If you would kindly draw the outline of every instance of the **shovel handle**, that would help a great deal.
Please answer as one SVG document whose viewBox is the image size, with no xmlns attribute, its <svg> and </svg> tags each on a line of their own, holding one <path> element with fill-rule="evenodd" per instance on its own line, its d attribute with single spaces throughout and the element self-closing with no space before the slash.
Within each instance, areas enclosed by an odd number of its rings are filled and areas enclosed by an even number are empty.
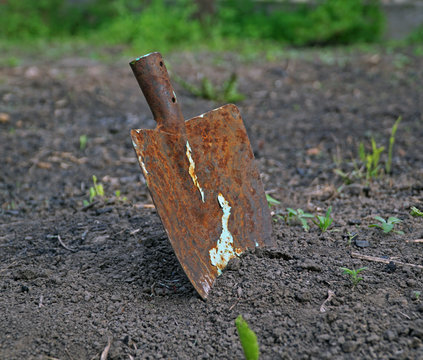
<svg viewBox="0 0 423 360">
<path fill-rule="evenodd" d="M 157 123 L 157 129 L 171 133 L 179 134 L 185 132 L 185 125 L 183 116 L 174 91 L 170 81 L 168 73 L 162 57 L 160 53 L 154 52 L 131 61 L 130 65 Z"/>
</svg>

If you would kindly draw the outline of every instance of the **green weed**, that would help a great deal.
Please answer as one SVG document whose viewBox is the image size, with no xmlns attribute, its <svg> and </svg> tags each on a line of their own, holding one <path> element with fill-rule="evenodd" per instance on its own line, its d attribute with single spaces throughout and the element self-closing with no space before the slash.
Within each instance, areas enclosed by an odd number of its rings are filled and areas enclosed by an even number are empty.
<svg viewBox="0 0 423 360">
<path fill-rule="evenodd" d="M 368 180 L 372 178 L 377 178 L 380 173 L 380 166 L 379 162 L 381 153 L 385 150 L 383 146 L 377 147 L 375 140 L 372 137 L 371 140 L 372 151 L 366 154 L 365 148 L 363 143 L 361 142 L 359 146 L 359 156 L 361 160 L 365 163 L 366 171 L 366 179 Z"/>
<path fill-rule="evenodd" d="M 105 195 L 103 186 L 101 183 L 97 183 L 97 178 L 94 174 L 92 177 L 93 181 L 93 185 L 89 190 L 89 199 L 88 201 L 86 200 L 83 201 L 84 206 L 86 206 L 92 203 L 95 197 L 104 197 L 104 195 Z"/>
<path fill-rule="evenodd" d="M 327 211 L 325 215 L 325 216 L 317 215 L 316 214 L 315 219 L 317 219 L 312 221 L 319 227 L 322 232 L 324 232 L 329 228 L 333 221 L 333 220 L 330 215 L 332 210 L 332 207 L 330 206 Z"/>
<path fill-rule="evenodd" d="M 127 197 L 123 196 L 122 198 L 121 196 L 121 192 L 120 190 L 116 190 L 115 192 L 115 196 L 117 199 L 117 200 L 125 202 L 127 201 Z"/>
<path fill-rule="evenodd" d="M 246 321 L 243 318 L 240 314 L 235 320 L 235 322 L 239 337 L 244 353 L 246 360 L 259 360 L 259 346 L 256 334 L 249 327 Z"/>
<path fill-rule="evenodd" d="M 354 232 L 349 232 L 347 233 L 348 245 L 351 245 L 353 240 L 357 239 L 358 238 L 358 234 Z"/>
<path fill-rule="evenodd" d="M 419 291 L 413 291 L 412 296 L 413 300 L 418 301 L 419 301 L 421 294 L 421 292 Z"/>
<path fill-rule="evenodd" d="M 395 225 L 403 221 L 395 217 L 390 217 L 386 220 L 379 216 L 378 216 L 373 217 L 381 223 L 379 224 L 372 224 L 368 226 L 371 227 L 375 227 L 381 229 L 384 233 L 388 233 L 392 231 L 393 231 L 399 234 L 404 234 L 402 233 L 404 232 L 400 231 L 393 230 Z"/>
<path fill-rule="evenodd" d="M 391 135 L 389 140 L 388 155 L 388 159 L 385 165 L 385 169 L 387 174 L 390 174 L 391 172 L 392 160 L 393 146 L 395 141 L 395 137 L 398 127 L 398 126 L 402 119 L 401 115 L 395 122 L 391 130 Z"/>
<path fill-rule="evenodd" d="M 315 216 L 309 213 L 305 213 L 302 209 L 298 209 L 296 210 L 291 208 L 287 208 L 288 213 L 287 216 L 287 222 L 290 222 L 291 220 L 295 220 L 301 223 L 302 226 L 305 231 L 308 231 L 310 228 L 307 221 L 308 218 L 312 218 Z"/>
<path fill-rule="evenodd" d="M 189 83 L 185 81 L 181 78 L 174 75 L 173 78 L 183 87 L 192 94 L 198 97 L 210 100 L 221 102 L 237 102 L 245 99 L 245 96 L 237 90 L 238 83 L 237 82 L 237 76 L 234 72 L 221 86 L 215 86 L 208 77 L 203 77 L 201 81 L 201 85 L 197 86 Z"/>
<path fill-rule="evenodd" d="M 340 169 L 336 169 L 334 170 L 335 174 L 339 175 L 345 185 L 348 185 L 352 184 L 355 180 L 362 179 L 364 175 L 363 174 L 363 170 L 358 168 L 355 168 L 355 169 L 349 172 L 345 172 Z"/>
<path fill-rule="evenodd" d="M 271 195 L 267 194 L 266 195 L 266 199 L 268 203 L 269 208 L 273 207 L 271 206 L 279 205 L 280 203 L 281 202 L 276 199 L 274 199 Z"/>
<path fill-rule="evenodd" d="M 351 283 L 352 283 L 353 287 L 355 287 L 357 286 L 359 282 L 363 280 L 363 278 L 358 276 L 359 273 L 366 269 L 367 269 L 367 267 L 363 267 L 358 269 L 351 269 L 344 267 L 339 268 L 344 272 L 342 273 L 349 275 Z"/>
<path fill-rule="evenodd" d="M 416 217 L 417 216 L 423 217 L 423 212 L 416 207 L 412 206 L 414 207 L 411 207 L 411 211 L 410 213 L 411 215 Z"/>
<path fill-rule="evenodd" d="M 79 137 L 80 150 L 83 151 L 86 147 L 88 140 L 88 136 L 84 134 Z"/>
</svg>

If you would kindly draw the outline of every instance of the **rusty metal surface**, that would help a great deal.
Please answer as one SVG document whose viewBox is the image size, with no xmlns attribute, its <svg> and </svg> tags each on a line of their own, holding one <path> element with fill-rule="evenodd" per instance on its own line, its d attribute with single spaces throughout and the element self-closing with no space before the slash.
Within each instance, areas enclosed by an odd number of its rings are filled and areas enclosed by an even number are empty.
<svg viewBox="0 0 423 360">
<path fill-rule="evenodd" d="M 206 298 L 215 280 L 230 259 L 241 254 L 245 249 L 261 246 L 275 246 L 271 236 L 271 219 L 260 176 L 256 166 L 248 137 L 238 109 L 235 105 L 226 105 L 182 123 L 177 132 L 168 126 L 166 116 L 179 113 L 172 108 L 159 112 L 153 108 L 153 115 L 160 114 L 157 128 L 153 130 L 132 130 L 131 135 L 137 156 L 158 213 L 165 228 L 174 251 L 184 270 L 201 297 Z M 160 86 L 162 73 L 149 83 L 154 85 L 147 88 L 141 77 L 149 76 L 145 71 L 140 78 L 135 67 L 143 67 L 142 58 L 131 64 L 144 92 L 155 91 L 159 97 L 174 95 L 173 90 L 169 91 L 170 81 Z M 162 61 L 160 55 L 156 53 L 146 60 Z M 149 97 L 146 96 L 150 106 L 159 102 L 149 102 Z M 178 105 L 172 101 L 171 106 Z"/>
</svg>

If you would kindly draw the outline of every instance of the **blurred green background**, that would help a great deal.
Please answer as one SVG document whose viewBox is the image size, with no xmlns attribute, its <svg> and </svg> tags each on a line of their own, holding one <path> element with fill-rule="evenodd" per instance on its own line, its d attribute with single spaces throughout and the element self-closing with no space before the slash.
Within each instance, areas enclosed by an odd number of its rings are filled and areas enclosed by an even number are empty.
<svg viewBox="0 0 423 360">
<path fill-rule="evenodd" d="M 6 47 L 11 45 L 30 48 L 42 44 L 58 43 L 63 44 L 87 43 L 96 46 L 108 46 L 126 50 L 131 49 L 141 53 L 157 50 L 165 53 L 174 50 L 190 50 L 195 49 L 256 51 L 265 47 L 283 47 L 332 46 L 371 43 L 379 43 L 383 38 L 386 22 L 386 17 L 378 0 L 324 0 L 301 3 L 289 1 L 231 0 L 221 1 L 211 0 L 39 0 L 2 0 L 0 4 L 0 46 Z M 410 43 L 423 43 L 423 32 L 421 27 L 403 41 Z"/>
</svg>

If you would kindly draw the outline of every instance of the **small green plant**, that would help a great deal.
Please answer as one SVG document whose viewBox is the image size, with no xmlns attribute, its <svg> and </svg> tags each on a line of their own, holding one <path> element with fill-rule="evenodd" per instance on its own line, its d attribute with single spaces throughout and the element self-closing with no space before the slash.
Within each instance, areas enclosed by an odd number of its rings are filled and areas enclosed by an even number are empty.
<svg viewBox="0 0 423 360">
<path fill-rule="evenodd" d="M 340 169 L 335 169 L 334 172 L 342 178 L 342 180 L 345 185 L 349 185 L 353 183 L 354 181 L 358 179 L 362 179 L 364 175 L 363 174 L 363 169 L 360 169 L 356 167 L 355 169 L 349 172 L 345 172 Z"/>
<path fill-rule="evenodd" d="M 279 205 L 280 203 L 281 202 L 276 199 L 274 199 L 271 195 L 267 194 L 266 195 L 266 199 L 268 203 L 269 208 L 273 207 L 271 206 Z"/>
<path fill-rule="evenodd" d="M 173 78 L 183 87 L 195 96 L 206 99 L 221 102 L 237 102 L 245 99 L 245 96 L 239 92 L 238 92 L 237 88 L 238 84 L 237 76 L 234 72 L 220 87 L 215 86 L 207 76 L 203 77 L 201 81 L 201 86 L 197 86 L 189 83 L 177 76 L 173 75 Z"/>
<path fill-rule="evenodd" d="M 419 301 L 421 293 L 420 291 L 413 291 L 412 296 L 413 300 L 418 301 Z"/>
<path fill-rule="evenodd" d="M 332 207 L 330 206 L 327 211 L 325 215 L 325 216 L 317 215 L 316 214 L 315 219 L 317 219 L 312 221 L 319 227 L 322 232 L 324 232 L 329 228 L 333 221 L 333 220 L 330 215 L 332 210 Z"/>
<path fill-rule="evenodd" d="M 126 196 L 122 197 L 121 196 L 121 192 L 120 190 L 116 190 L 115 192 L 115 196 L 117 199 L 117 200 L 125 202 L 127 201 L 127 197 Z"/>
<path fill-rule="evenodd" d="M 86 206 L 92 203 L 94 198 L 98 196 L 99 197 L 104 197 L 104 189 L 102 184 L 101 183 L 97 183 L 97 178 L 94 174 L 93 176 L 93 185 L 89 190 L 89 200 L 84 200 L 83 204 Z"/>
<path fill-rule="evenodd" d="M 348 245 L 351 245 L 353 240 L 356 240 L 358 238 L 358 234 L 355 232 L 349 232 L 347 233 Z"/>
<path fill-rule="evenodd" d="M 344 267 L 339 268 L 342 270 L 344 274 L 346 274 L 350 276 L 351 284 L 352 282 L 353 287 L 356 287 L 359 282 L 363 280 L 363 278 L 358 276 L 359 273 L 366 269 L 367 269 L 367 267 L 363 267 L 358 269 L 351 269 Z"/>
<path fill-rule="evenodd" d="M 379 162 L 381 153 L 385 150 L 383 146 L 377 147 L 375 140 L 372 137 L 371 140 L 372 151 L 366 154 L 365 148 L 363 143 L 361 142 L 359 146 L 359 157 L 364 163 L 366 167 L 366 179 L 375 178 L 379 175 L 380 171 L 380 166 Z"/>
<path fill-rule="evenodd" d="M 80 149 L 82 152 L 85 149 L 88 141 L 88 136 L 84 134 L 82 135 L 81 135 L 79 139 Z"/>
<path fill-rule="evenodd" d="M 411 215 L 416 217 L 417 216 L 423 217 L 423 212 L 416 207 L 412 206 L 414 207 L 411 207 L 411 211 L 410 213 Z"/>
<path fill-rule="evenodd" d="M 375 227 L 383 230 L 384 233 L 388 233 L 392 231 L 393 231 L 399 234 L 403 234 L 403 232 L 394 230 L 394 226 L 399 223 L 403 221 L 395 217 L 390 217 L 386 220 L 379 216 L 375 216 L 374 219 L 378 220 L 381 224 L 372 224 L 368 226 L 371 227 Z"/>
<path fill-rule="evenodd" d="M 302 209 L 298 209 L 296 210 L 291 208 L 287 208 L 288 213 L 286 218 L 288 223 L 292 220 L 295 220 L 301 223 L 302 226 L 305 231 L 308 231 L 310 228 L 307 221 L 308 218 L 313 218 L 314 216 L 315 215 L 309 213 L 305 213 Z"/>
<path fill-rule="evenodd" d="M 395 122 L 391 130 L 391 135 L 389 140 L 388 155 L 388 159 L 385 165 L 385 169 L 387 174 L 391 173 L 393 146 L 395 141 L 395 137 L 398 127 L 398 126 L 402 119 L 401 115 Z"/>
<path fill-rule="evenodd" d="M 244 353 L 246 360 L 259 360 L 259 346 L 256 334 L 249 327 L 246 321 L 243 318 L 240 314 L 235 320 L 235 322 L 239 337 Z"/>
</svg>

